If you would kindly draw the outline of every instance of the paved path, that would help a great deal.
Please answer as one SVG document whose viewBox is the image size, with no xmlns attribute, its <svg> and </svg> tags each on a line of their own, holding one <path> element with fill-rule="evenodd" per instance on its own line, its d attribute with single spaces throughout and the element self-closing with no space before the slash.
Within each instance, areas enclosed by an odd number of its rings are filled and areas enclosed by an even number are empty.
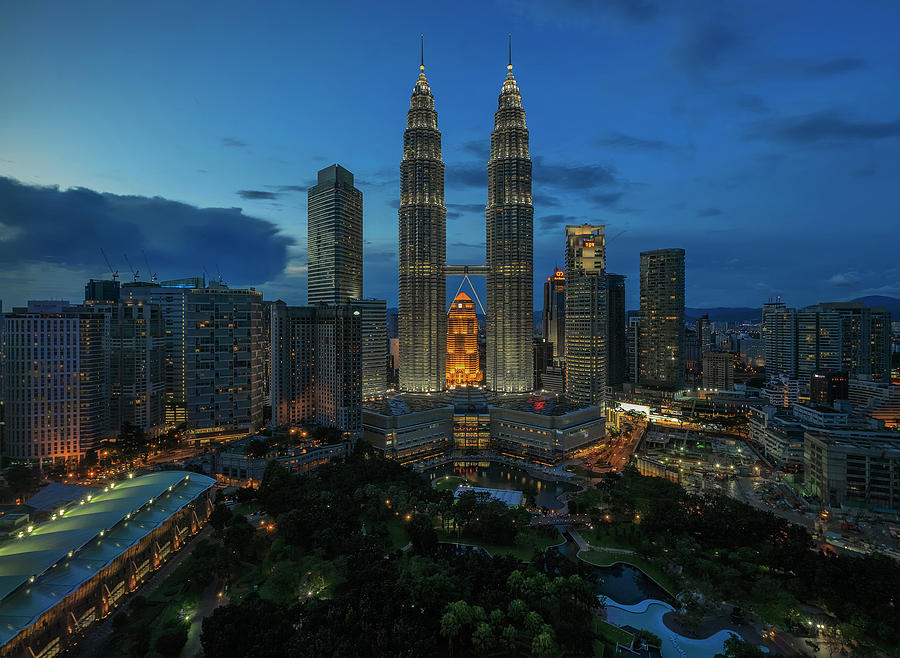
<svg viewBox="0 0 900 658">
<path fill-rule="evenodd" d="M 217 607 L 229 604 L 229 598 L 227 594 L 220 595 L 224 584 L 218 578 L 207 586 L 203 593 L 202 598 L 192 616 L 190 628 L 188 634 L 188 639 L 180 654 L 181 658 L 192 658 L 200 653 L 202 649 L 200 641 L 203 620 L 211 615 Z"/>
<path fill-rule="evenodd" d="M 557 525 L 557 529 L 563 534 L 568 533 L 577 544 L 579 551 L 590 550 L 590 546 L 588 543 L 572 525 L 567 526 Z"/>
<path fill-rule="evenodd" d="M 126 600 L 118 606 L 117 610 L 100 622 L 96 623 L 88 634 L 77 646 L 70 650 L 70 654 L 76 658 L 81 656 L 86 657 L 99 655 L 99 650 L 112 633 L 113 627 L 110 620 L 120 611 L 138 594 L 148 598 L 162 583 L 191 553 L 200 541 L 210 536 L 212 532 L 212 527 L 207 525 L 157 571 L 137 590 L 128 596 Z"/>
</svg>

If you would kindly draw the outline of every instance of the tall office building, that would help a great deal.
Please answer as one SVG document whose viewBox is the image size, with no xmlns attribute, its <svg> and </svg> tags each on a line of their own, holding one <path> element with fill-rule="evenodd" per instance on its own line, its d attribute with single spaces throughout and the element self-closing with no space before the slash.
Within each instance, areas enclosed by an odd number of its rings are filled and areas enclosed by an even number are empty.
<svg viewBox="0 0 900 658">
<path fill-rule="evenodd" d="M 417 392 L 442 390 L 445 385 L 446 327 L 446 210 L 444 203 L 444 165 L 441 158 L 441 138 L 432 94 L 422 66 L 410 100 L 401 167 L 401 194 L 399 210 L 399 293 L 400 385 L 403 390 Z"/>
<path fill-rule="evenodd" d="M 120 284 L 118 280 L 100 280 L 90 279 L 85 286 L 85 303 L 90 304 L 95 302 L 104 303 L 113 303 L 119 301 L 120 297 Z"/>
<path fill-rule="evenodd" d="M 315 375 L 316 315 L 314 307 L 290 307 L 280 300 L 272 303 L 270 309 L 271 321 L 270 353 L 271 358 L 269 391 L 273 425 L 279 427 L 290 427 L 315 423 Z"/>
<path fill-rule="evenodd" d="M 761 334 L 765 347 L 766 374 L 770 377 L 784 375 L 791 378 L 796 377 L 797 369 L 797 318 L 795 309 L 787 308 L 784 303 L 777 301 L 764 304 L 762 310 Z"/>
<path fill-rule="evenodd" d="M 488 166 L 488 201 L 486 209 L 486 259 L 487 265 L 486 384 L 489 389 L 501 393 L 530 391 L 533 384 L 533 234 L 532 165 L 529 153 L 529 138 L 521 96 L 510 64 L 500 94 L 491 137 L 491 151 Z"/>
<path fill-rule="evenodd" d="M 351 301 L 351 306 L 360 311 L 361 337 L 362 380 L 361 385 L 362 399 L 382 398 L 386 394 L 388 361 L 387 352 L 387 312 L 385 300 L 369 299 Z"/>
<path fill-rule="evenodd" d="M 827 371 L 817 371 L 812 374 L 810 378 L 810 401 L 817 404 L 832 406 L 836 400 L 849 400 L 849 378 L 845 372 Z"/>
<path fill-rule="evenodd" d="M 849 373 L 851 377 L 879 382 L 890 382 L 891 360 L 891 313 L 882 307 L 869 307 L 857 302 L 836 303 L 820 303 L 816 308 L 822 313 L 835 313 L 840 319 L 841 347 L 841 363 L 840 370 Z"/>
<path fill-rule="evenodd" d="M 149 435 L 159 434 L 165 426 L 165 371 L 164 322 L 159 306 L 142 300 L 123 300 L 118 303 L 101 307 L 95 307 L 95 311 L 103 313 L 106 320 L 106 360 L 108 365 L 109 431 L 116 436 L 126 423 L 139 428 Z"/>
<path fill-rule="evenodd" d="M 608 340 L 607 364 L 608 385 L 612 387 L 620 387 L 627 379 L 626 323 L 625 318 L 625 275 L 613 274 L 606 274 L 607 290 L 608 324 L 607 332 Z"/>
<path fill-rule="evenodd" d="M 712 344 L 710 323 L 708 314 L 704 314 L 695 321 L 695 332 L 696 330 L 699 346 L 700 354 L 714 350 L 714 345 Z"/>
<path fill-rule="evenodd" d="M 230 289 L 223 284 L 212 282 L 205 288 L 189 289 L 185 295 L 185 373 L 186 404 L 190 427 L 195 433 L 208 432 L 232 433 L 249 432 L 259 428 L 263 422 L 264 388 L 262 302 L 262 294 L 254 290 Z"/>
<path fill-rule="evenodd" d="M 685 283 L 685 253 L 683 249 L 662 249 L 640 253 L 640 328 L 639 351 L 639 381 L 644 385 L 671 388 L 681 388 L 684 383 L 685 372 L 684 357 Z"/>
<path fill-rule="evenodd" d="M 342 303 L 348 300 L 361 298 L 363 293 L 363 204 L 361 191 L 355 188 L 353 174 L 336 163 L 319 171 L 317 184 L 308 190 L 308 303 Z"/>
<path fill-rule="evenodd" d="M 627 382 L 635 383 L 639 382 L 640 348 L 639 350 L 640 330 L 640 317 L 639 312 L 632 311 L 628 311 L 627 316 L 626 341 L 627 373 Z"/>
<path fill-rule="evenodd" d="M 316 350 L 315 357 L 316 423 L 321 426 L 340 428 L 345 439 L 355 441 L 361 437 L 362 427 L 362 356 L 361 349 L 362 337 L 361 310 L 351 305 L 320 305 L 316 307 Z"/>
<path fill-rule="evenodd" d="M 554 357 L 557 361 L 563 360 L 565 356 L 565 286 L 566 274 L 564 270 L 555 268 L 553 273 L 544 284 L 544 296 L 542 316 L 542 335 L 544 340 L 552 345 Z"/>
<path fill-rule="evenodd" d="M 808 381 L 814 372 L 821 370 L 841 370 L 841 327 L 839 315 L 833 312 L 821 312 L 813 308 L 807 308 L 796 312 L 796 354 L 797 362 L 796 371 L 798 380 Z"/>
<path fill-rule="evenodd" d="M 605 269 L 605 244 L 604 225 L 594 226 L 585 224 L 580 226 L 566 226 L 566 359 L 565 364 L 567 397 L 575 402 L 591 405 L 603 405 L 607 383 L 608 303 Z"/>
<path fill-rule="evenodd" d="M 446 378 L 447 386 L 476 386 L 482 383 L 482 373 L 479 366 L 478 333 L 478 323 L 476 315 L 475 302 L 464 292 L 460 291 L 451 303 L 448 319 Z"/>
<path fill-rule="evenodd" d="M 104 317 L 83 306 L 71 306 L 67 302 L 31 303 L 25 308 L 15 308 L 3 317 L 4 341 L 1 359 L 3 408 L 5 417 L 3 454 L 8 458 L 50 464 L 78 462 L 88 450 L 95 449 L 107 428 L 107 411 L 104 353 Z"/>
</svg>

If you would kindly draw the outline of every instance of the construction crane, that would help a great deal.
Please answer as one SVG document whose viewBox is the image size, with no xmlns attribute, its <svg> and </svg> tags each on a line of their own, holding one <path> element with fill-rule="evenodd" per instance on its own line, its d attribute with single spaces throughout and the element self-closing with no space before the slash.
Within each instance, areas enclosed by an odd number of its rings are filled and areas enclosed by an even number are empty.
<svg viewBox="0 0 900 658">
<path fill-rule="evenodd" d="M 627 229 L 624 229 L 616 234 L 616 235 L 606 241 L 607 243 L 608 244 L 626 232 L 627 232 Z"/>
<path fill-rule="evenodd" d="M 139 271 L 135 270 L 130 263 L 129 258 L 128 260 L 127 254 L 124 254 L 124 258 L 126 263 L 131 271 L 133 276 L 133 281 L 136 282 L 139 280 Z"/>
<path fill-rule="evenodd" d="M 147 268 L 147 272 L 150 273 L 150 279 L 151 283 L 156 283 L 157 279 L 157 273 L 152 272 L 145 252 L 142 248 L 143 259 L 144 258 Z"/>
<path fill-rule="evenodd" d="M 116 270 L 114 271 L 102 247 L 101 246 L 100 250 L 110 272 L 111 272 L 113 281 L 118 281 L 118 271 Z"/>
</svg>

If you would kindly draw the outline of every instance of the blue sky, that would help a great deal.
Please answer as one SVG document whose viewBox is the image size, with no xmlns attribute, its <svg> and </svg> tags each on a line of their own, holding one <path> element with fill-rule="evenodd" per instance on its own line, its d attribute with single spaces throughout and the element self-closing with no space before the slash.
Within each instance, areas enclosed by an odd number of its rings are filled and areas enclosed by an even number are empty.
<svg viewBox="0 0 900 658">
<path fill-rule="evenodd" d="M 900 4 L 893 1 L 761 3 L 630 0 L 543 2 L 368 3 L 32 2 L 7 4 L 0 30 L 0 296 L 6 307 L 34 298 L 80 298 L 84 279 L 105 275 L 101 246 L 120 271 L 127 271 L 122 253 L 146 276 L 141 249 L 162 279 L 219 271 L 230 285 L 252 285 L 291 304 L 305 302 L 306 189 L 319 169 L 336 161 L 354 172 L 365 197 L 365 293 L 396 304 L 397 204 L 402 133 L 418 63 L 419 33 L 425 32 L 427 74 L 435 95 L 447 167 L 448 263 L 483 263 L 486 150 L 506 61 L 506 33 L 513 33 L 513 59 L 529 123 L 534 170 L 536 283 L 562 260 L 563 225 L 588 221 L 607 224 L 609 270 L 627 274 L 628 307 L 636 307 L 639 251 L 676 246 L 686 248 L 688 306 L 756 306 L 776 293 L 798 305 L 870 294 L 900 295 L 900 185 Z"/>
</svg>

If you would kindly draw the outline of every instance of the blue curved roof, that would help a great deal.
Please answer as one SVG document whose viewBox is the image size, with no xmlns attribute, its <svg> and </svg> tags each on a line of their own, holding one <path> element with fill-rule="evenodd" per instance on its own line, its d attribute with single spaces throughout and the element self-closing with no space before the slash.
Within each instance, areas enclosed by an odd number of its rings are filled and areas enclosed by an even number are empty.
<svg viewBox="0 0 900 658">
<path fill-rule="evenodd" d="M 31 532 L 23 531 L 22 537 L 14 537 L 0 544 L 0 643 L 4 644 L 70 593 L 74 591 L 153 530 L 214 485 L 216 480 L 206 476 L 182 471 L 161 471 L 117 482 L 98 493 L 75 502 L 46 522 L 33 526 Z"/>
</svg>

